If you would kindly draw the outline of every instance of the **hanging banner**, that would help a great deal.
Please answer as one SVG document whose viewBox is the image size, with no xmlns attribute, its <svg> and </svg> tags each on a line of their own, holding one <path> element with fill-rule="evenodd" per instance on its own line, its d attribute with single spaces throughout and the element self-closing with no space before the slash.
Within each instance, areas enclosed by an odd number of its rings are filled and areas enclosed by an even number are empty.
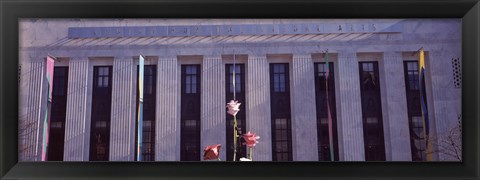
<svg viewBox="0 0 480 180">
<path fill-rule="evenodd" d="M 141 161 L 142 149 L 142 141 L 143 121 L 143 93 L 144 93 L 143 89 L 143 85 L 144 81 L 143 82 L 144 76 L 144 57 L 140 55 L 139 58 L 139 64 L 138 83 L 138 109 L 137 124 L 138 128 L 137 129 L 138 133 L 137 138 L 137 161 Z"/>
<path fill-rule="evenodd" d="M 45 84 L 47 89 L 46 98 L 47 101 L 46 106 L 45 113 L 45 117 L 43 125 L 42 152 L 41 161 L 46 161 L 47 159 L 48 141 L 49 137 L 51 109 L 52 98 L 53 84 L 54 63 L 55 61 L 53 57 L 47 55 L 46 60 L 46 69 L 44 77 L 45 77 L 45 81 L 44 86 Z"/>
</svg>

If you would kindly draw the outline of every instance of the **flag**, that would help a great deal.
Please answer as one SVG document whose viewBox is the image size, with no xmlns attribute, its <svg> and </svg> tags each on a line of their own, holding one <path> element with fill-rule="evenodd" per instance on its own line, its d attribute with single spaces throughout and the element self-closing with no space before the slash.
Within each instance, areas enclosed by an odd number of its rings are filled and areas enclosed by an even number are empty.
<svg viewBox="0 0 480 180">
<path fill-rule="evenodd" d="M 142 147 L 142 139 L 143 119 L 143 96 L 144 90 L 143 92 L 144 64 L 144 57 L 140 55 L 139 58 L 139 65 L 138 84 L 138 92 L 139 90 L 138 97 L 138 103 L 137 122 L 138 126 L 137 129 L 138 133 L 137 138 L 137 161 L 141 161 Z"/>
<path fill-rule="evenodd" d="M 425 152 L 427 152 L 427 161 L 431 161 L 431 152 L 429 138 L 429 122 L 427 105 L 426 100 L 426 96 L 425 91 L 423 86 L 425 78 L 425 67 L 424 52 L 423 48 L 421 48 L 419 54 L 419 86 L 420 96 L 422 115 L 422 121 L 424 129 L 423 131 L 425 140 L 425 145 L 426 149 Z"/>
<path fill-rule="evenodd" d="M 45 117 L 43 125 L 43 136 L 42 141 L 43 139 L 42 148 L 42 152 L 41 161 L 45 161 L 47 160 L 47 156 L 49 133 L 51 107 L 52 99 L 53 82 L 54 62 L 55 61 L 53 57 L 49 56 L 47 56 L 46 61 L 46 68 L 45 79 L 47 90 L 46 96 L 47 104 L 45 112 Z"/>
<path fill-rule="evenodd" d="M 333 135 L 332 120 L 330 108 L 329 93 L 328 85 L 329 71 L 328 52 L 328 50 L 326 50 L 326 56 L 325 75 L 326 93 L 327 106 L 328 122 L 329 139 L 330 153 L 330 157 L 331 161 L 334 161 L 334 157 L 333 142 Z"/>
</svg>

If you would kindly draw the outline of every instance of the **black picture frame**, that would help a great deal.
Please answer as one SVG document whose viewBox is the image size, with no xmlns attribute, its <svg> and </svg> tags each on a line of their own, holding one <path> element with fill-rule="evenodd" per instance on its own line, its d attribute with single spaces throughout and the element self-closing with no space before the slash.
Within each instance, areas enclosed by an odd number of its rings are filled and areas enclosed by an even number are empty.
<svg viewBox="0 0 480 180">
<path fill-rule="evenodd" d="M 331 179 L 480 179 L 479 166 L 480 158 L 479 122 L 479 85 L 480 26 L 480 4 L 478 0 L 326 0 L 302 0 L 298 1 L 286 0 L 246 0 L 242 1 L 226 0 L 205 0 L 197 1 L 187 0 L 171 1 L 167 0 L 159 1 L 146 0 L 138 1 L 131 0 L 123 1 L 93 0 L 40 0 L 36 1 L 26 0 L 0 0 L 0 40 L 1 44 L 0 77 L 0 107 L 0 179 L 25 179 L 110 178 L 114 179 L 169 178 L 194 179 L 221 178 L 289 179 L 296 178 L 317 179 L 315 178 Z M 246 163 L 218 162 L 205 163 L 181 162 L 18 162 L 17 145 L 18 115 L 18 22 L 19 18 L 462 18 L 462 76 L 463 158 L 462 163 L 440 162 L 425 162 L 421 163 L 401 162 L 292 162 L 285 163 L 275 162 L 250 162 Z"/>
</svg>

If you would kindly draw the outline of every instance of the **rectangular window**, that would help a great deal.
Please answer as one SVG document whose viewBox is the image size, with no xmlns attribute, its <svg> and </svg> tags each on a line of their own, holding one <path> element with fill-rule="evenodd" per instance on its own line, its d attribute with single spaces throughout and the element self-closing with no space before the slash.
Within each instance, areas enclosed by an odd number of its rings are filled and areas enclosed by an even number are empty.
<svg viewBox="0 0 480 180">
<path fill-rule="evenodd" d="M 425 138 L 423 132 L 424 127 L 423 126 L 420 96 L 419 83 L 419 76 L 418 61 L 405 61 L 404 64 L 405 79 L 408 115 L 409 119 L 409 124 L 411 151 L 413 161 L 426 161 L 425 146 Z"/>
<path fill-rule="evenodd" d="M 94 85 L 92 93 L 91 125 L 90 144 L 90 154 L 89 161 L 109 161 L 110 121 L 111 112 L 112 78 L 112 66 L 94 66 L 94 77 L 93 83 Z"/>
<path fill-rule="evenodd" d="M 270 66 L 270 95 L 271 99 L 272 143 L 272 161 L 292 161 L 292 146 L 291 123 L 291 115 L 289 85 L 289 67 L 288 63 L 271 63 Z"/>
<path fill-rule="evenodd" d="M 67 98 L 68 76 L 68 67 L 54 67 L 53 88 L 52 94 L 51 113 L 50 122 L 49 141 L 49 145 L 47 151 L 47 161 L 63 161 L 64 148 L 65 126 L 66 110 Z"/>
<path fill-rule="evenodd" d="M 239 103 L 241 103 L 240 111 L 236 114 L 237 124 L 238 130 L 240 134 L 245 134 L 246 129 L 246 125 L 245 121 L 246 117 L 245 86 L 245 64 L 235 64 L 235 96 Z M 233 128 L 234 120 L 232 115 L 226 113 L 226 121 L 227 119 L 226 128 L 226 134 L 227 132 L 226 141 L 226 155 L 227 161 L 233 161 L 233 136 Z M 233 64 L 226 64 L 225 68 L 226 70 L 226 103 L 234 99 L 233 96 L 234 87 L 233 84 L 233 77 L 234 69 Z M 241 157 L 246 157 L 246 147 L 241 145 L 241 143 L 237 143 L 237 153 L 236 158 L 237 162 Z M 238 142 L 243 142 L 243 139 L 240 138 Z"/>
<path fill-rule="evenodd" d="M 155 126 L 156 94 L 156 65 L 144 65 L 144 81 L 143 92 L 144 90 L 143 99 L 143 116 L 142 139 L 142 161 L 155 161 Z M 138 139 L 138 122 L 135 118 L 136 125 L 135 132 L 135 147 L 137 147 Z M 135 150 L 135 160 L 137 160 L 137 154 L 138 148 L 134 148 Z M 138 98 L 139 90 L 137 81 L 137 96 Z M 137 109 L 138 109 L 138 101 L 137 97 Z M 138 111 L 137 113 L 135 117 L 138 117 Z M 137 67 L 137 73 L 139 71 Z M 138 78 L 138 73 L 137 74 L 137 80 Z"/>
<path fill-rule="evenodd" d="M 317 127 L 318 153 L 320 161 L 331 161 L 329 135 L 328 116 L 328 112 L 327 103 L 329 104 L 332 121 L 332 125 L 334 158 L 335 161 L 338 161 L 338 140 L 336 120 L 335 92 L 334 71 L 333 63 L 331 61 L 329 64 L 328 88 L 328 92 L 327 92 L 326 79 L 326 63 L 314 63 L 315 71 L 315 95 L 316 105 Z M 327 100 L 327 94 L 328 93 L 328 103 Z"/>
<path fill-rule="evenodd" d="M 201 109 L 200 82 L 200 65 L 182 65 L 181 68 L 181 136 L 181 152 L 180 157 L 181 161 L 199 161 L 201 156 L 200 151 L 202 150 L 200 146 L 200 113 Z"/>
<path fill-rule="evenodd" d="M 385 161 L 385 151 L 384 138 L 382 118 L 382 114 L 379 78 L 378 66 L 378 62 L 360 62 L 359 65 L 360 80 L 361 98 L 362 108 L 363 122 L 363 126 L 365 157 L 366 161 Z"/>
</svg>

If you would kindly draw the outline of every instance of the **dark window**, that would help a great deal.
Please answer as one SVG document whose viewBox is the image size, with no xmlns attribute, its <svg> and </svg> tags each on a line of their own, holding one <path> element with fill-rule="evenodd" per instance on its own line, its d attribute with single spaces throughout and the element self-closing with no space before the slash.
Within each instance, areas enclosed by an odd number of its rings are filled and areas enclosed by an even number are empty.
<svg viewBox="0 0 480 180">
<path fill-rule="evenodd" d="M 199 76 L 199 69 L 196 68 L 196 66 L 185 66 L 184 77 L 185 75 L 185 80 L 183 81 L 185 85 L 184 87 L 185 89 L 185 93 L 188 94 L 194 94 L 198 93 L 197 89 L 199 88 L 199 80 L 197 77 L 198 74 Z"/>
<path fill-rule="evenodd" d="M 108 161 L 109 157 L 110 123 L 111 110 L 112 80 L 112 66 L 94 66 L 94 78 L 93 83 L 94 85 L 92 95 L 91 123 L 90 146 L 90 161 Z"/>
<path fill-rule="evenodd" d="M 405 61 L 404 64 L 406 90 L 407 104 L 409 123 L 410 139 L 412 158 L 413 161 L 426 161 L 425 148 L 425 138 L 423 132 L 423 124 L 420 98 L 419 81 L 419 76 L 418 61 Z"/>
<path fill-rule="evenodd" d="M 245 118 L 246 120 L 246 115 L 245 88 L 245 68 L 244 64 L 235 64 L 235 87 L 236 91 L 235 93 L 236 99 L 241 105 L 240 110 L 236 116 L 237 121 L 238 133 L 245 134 L 246 127 Z M 227 121 L 226 126 L 227 139 L 226 144 L 226 156 L 228 162 L 233 160 L 233 125 L 233 116 L 227 113 L 226 116 Z M 228 64 L 224 67 L 226 67 L 226 103 L 233 99 L 233 75 L 234 69 L 233 64 Z M 246 147 L 241 145 L 242 138 L 237 141 L 237 153 L 236 158 L 237 162 L 241 157 L 246 157 Z"/>
<path fill-rule="evenodd" d="M 200 153 L 201 149 L 200 144 L 200 88 L 200 65 L 181 65 L 181 119 L 181 161 L 200 161 Z"/>
<path fill-rule="evenodd" d="M 315 91 L 317 123 L 318 150 L 319 160 L 322 161 L 330 161 L 330 150 L 328 118 L 327 98 L 326 79 L 326 63 L 315 63 Z M 338 161 L 338 141 L 337 128 L 336 117 L 335 92 L 334 71 L 333 64 L 331 61 L 329 64 L 328 93 L 328 102 L 330 107 L 330 111 L 332 120 L 334 158 L 335 161 Z"/>
<path fill-rule="evenodd" d="M 49 139 L 48 152 L 47 157 L 48 161 L 63 161 L 64 148 L 65 126 L 66 111 L 68 79 L 68 67 L 54 67 L 53 87 L 52 98 L 51 111 L 50 124 Z"/>
<path fill-rule="evenodd" d="M 143 117 L 142 140 L 142 161 L 155 161 L 155 125 L 156 93 L 156 65 L 145 65 L 144 68 L 144 79 L 143 110 Z M 136 124 L 135 135 L 135 160 L 137 160 L 137 155 L 138 147 L 137 149 L 138 137 L 138 121 L 139 120 L 135 119 Z M 137 83 L 137 110 L 138 108 L 138 94 L 139 96 L 138 81 Z M 135 117 L 138 117 L 138 109 L 137 113 Z M 138 78 L 138 73 L 137 74 L 137 80 Z M 138 72 L 138 67 L 136 72 Z"/>
<path fill-rule="evenodd" d="M 276 64 L 270 64 L 270 84 L 271 106 L 272 130 L 272 161 L 292 161 L 292 146 L 291 123 L 290 103 L 289 84 L 289 68 L 288 63 Z"/>
<path fill-rule="evenodd" d="M 380 88 L 378 72 L 378 62 L 359 62 L 360 83 L 361 95 L 363 122 L 363 129 L 364 139 L 365 157 L 366 161 L 385 161 L 385 155 L 384 138 L 382 118 L 381 100 L 380 93 Z"/>
</svg>

